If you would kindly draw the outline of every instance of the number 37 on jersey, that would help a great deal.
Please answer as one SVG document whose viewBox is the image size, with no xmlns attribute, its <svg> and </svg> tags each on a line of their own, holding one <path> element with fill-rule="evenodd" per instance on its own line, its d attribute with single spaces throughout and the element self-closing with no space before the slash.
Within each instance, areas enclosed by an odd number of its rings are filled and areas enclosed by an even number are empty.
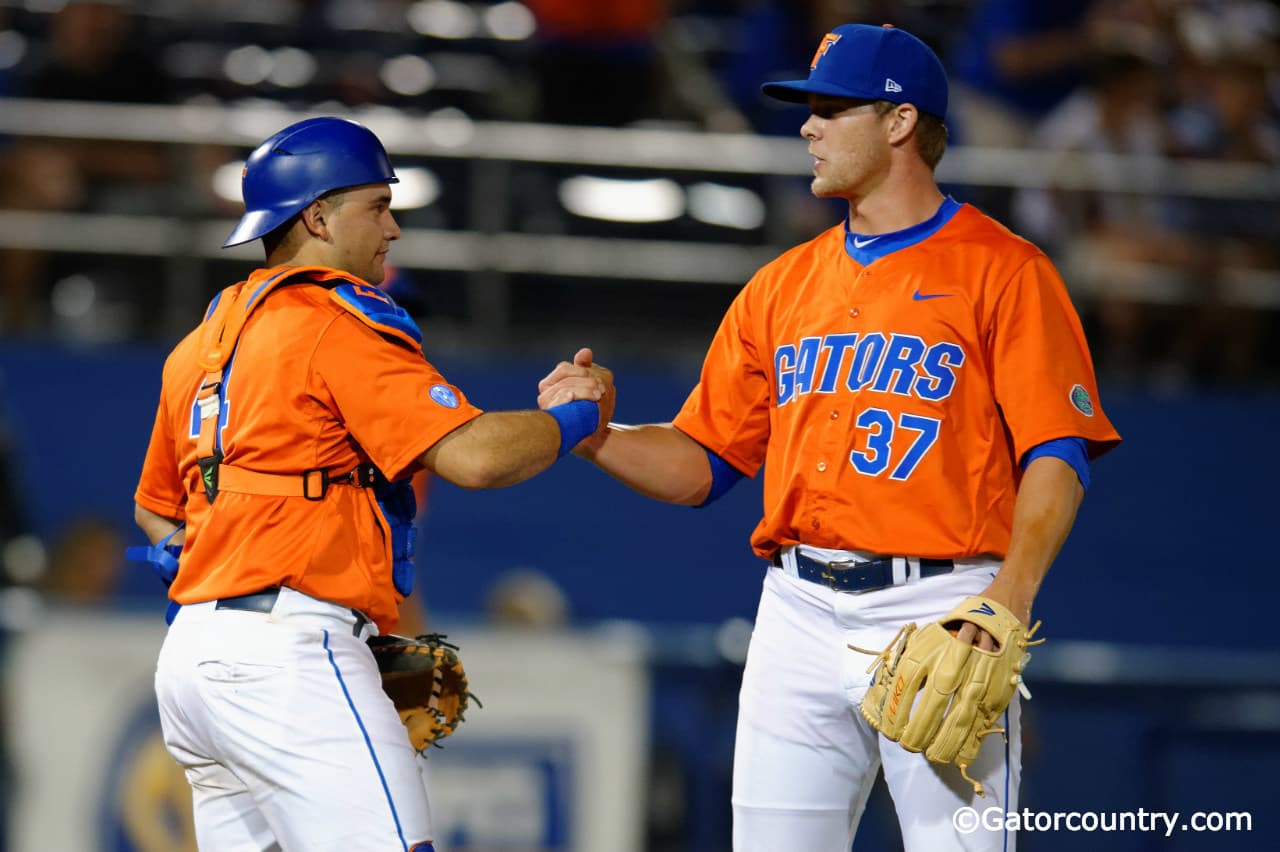
<svg viewBox="0 0 1280 852">
<path fill-rule="evenodd" d="M 907 334 L 874 332 L 865 334 L 847 333 L 802 338 L 799 342 L 780 345 L 774 351 L 777 405 L 780 411 L 816 394 L 838 397 L 853 393 L 862 404 L 853 419 L 852 449 L 847 460 L 859 474 L 899 481 L 909 479 L 940 437 L 942 419 L 910 410 L 906 400 L 927 401 L 933 414 L 952 393 L 966 355 L 960 345 L 947 341 L 929 344 L 920 337 Z M 882 404 L 872 402 L 881 394 Z"/>
</svg>

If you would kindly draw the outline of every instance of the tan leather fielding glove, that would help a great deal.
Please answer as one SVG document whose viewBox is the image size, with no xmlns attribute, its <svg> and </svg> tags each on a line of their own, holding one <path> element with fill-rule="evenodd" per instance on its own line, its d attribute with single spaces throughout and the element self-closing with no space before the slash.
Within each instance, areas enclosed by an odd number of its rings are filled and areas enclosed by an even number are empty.
<svg viewBox="0 0 1280 852">
<path fill-rule="evenodd" d="M 983 738 L 993 733 L 1006 733 L 997 723 L 1018 689 L 1030 698 L 1020 676 L 1030 658 L 1028 647 L 1044 640 L 1030 641 L 1040 622 L 1029 630 L 1011 611 L 991 599 L 971 596 L 938 621 L 918 630 L 914 623 L 906 625 L 868 670 L 875 669 L 875 679 L 860 705 L 862 716 L 880 733 L 912 752 L 923 752 L 930 761 L 956 764 L 979 796 L 985 794 L 981 784 L 969 777 L 967 770 L 979 752 Z M 993 651 L 985 651 L 973 644 L 961 643 L 954 634 L 959 622 L 968 621 L 990 634 L 998 645 Z"/>
</svg>

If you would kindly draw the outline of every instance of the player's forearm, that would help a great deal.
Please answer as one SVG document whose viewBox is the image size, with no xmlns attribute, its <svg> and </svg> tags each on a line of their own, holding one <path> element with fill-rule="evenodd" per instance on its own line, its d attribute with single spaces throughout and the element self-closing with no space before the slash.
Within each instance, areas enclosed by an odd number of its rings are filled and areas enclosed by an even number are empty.
<svg viewBox="0 0 1280 852">
<path fill-rule="evenodd" d="M 693 439 L 668 423 L 635 426 L 611 424 L 603 436 L 586 440 L 575 451 L 627 486 L 650 498 L 674 504 L 697 505 L 705 500 L 711 486 L 711 473 L 705 450 Z"/>
<path fill-rule="evenodd" d="M 181 525 L 181 521 L 160 515 L 145 508 L 135 503 L 135 522 L 148 538 L 153 545 L 163 540 Z M 181 544 L 183 539 L 181 532 L 170 541 L 171 544 Z"/>
<path fill-rule="evenodd" d="M 460 487 L 478 489 L 497 488 L 519 483 L 543 471 L 556 460 L 561 438 L 560 428 L 553 417 L 541 411 L 515 411 L 487 412 L 451 432 L 430 448 L 420 459 L 434 473 Z"/>
<path fill-rule="evenodd" d="M 1046 574 L 1069 534 L 1084 492 L 1076 473 L 1066 462 L 1054 457 L 1042 457 L 1032 461 L 1024 472 L 1015 506 L 1010 547 L 1002 567 L 986 594 L 1005 604 L 1029 625 L 1033 601 Z"/>
</svg>

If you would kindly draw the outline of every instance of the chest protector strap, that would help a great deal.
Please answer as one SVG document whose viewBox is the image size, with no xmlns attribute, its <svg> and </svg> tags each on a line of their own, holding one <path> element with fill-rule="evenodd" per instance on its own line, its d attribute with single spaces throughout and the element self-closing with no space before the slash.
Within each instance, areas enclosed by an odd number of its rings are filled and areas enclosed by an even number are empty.
<svg viewBox="0 0 1280 852">
<path fill-rule="evenodd" d="M 380 333 L 418 349 L 422 336 L 408 314 L 377 289 L 328 267 L 288 267 L 263 270 L 220 293 L 209 307 L 200 335 L 199 365 L 206 373 L 197 397 L 199 428 L 197 439 L 197 461 L 205 494 L 211 505 L 220 491 L 276 496 L 301 496 L 314 502 L 323 499 L 331 485 L 371 487 L 387 482 L 374 465 L 366 464 L 337 477 L 324 468 L 309 469 L 298 474 L 269 474 L 223 464 L 220 423 L 227 374 L 246 321 L 272 290 L 300 276 L 312 281 L 342 280 L 332 292 L 332 299 Z"/>
<path fill-rule="evenodd" d="M 394 586 L 401 595 L 408 597 L 414 585 L 414 569 L 416 500 L 410 480 L 391 482 L 372 464 L 364 464 L 336 477 L 324 468 L 309 469 L 297 474 L 270 474 L 224 464 L 220 433 L 225 384 L 238 341 L 249 316 L 273 289 L 302 275 L 311 281 L 341 281 L 329 291 L 332 300 L 381 335 L 420 354 L 421 333 L 411 317 L 382 291 L 334 269 L 323 267 L 279 267 L 256 272 L 249 280 L 225 289 L 210 307 L 201 330 L 199 366 L 206 372 L 197 399 L 200 420 L 197 438 L 197 459 L 205 493 L 211 505 L 220 490 L 268 496 L 300 496 L 311 501 L 321 501 L 332 484 L 371 488 L 389 532 Z"/>
</svg>

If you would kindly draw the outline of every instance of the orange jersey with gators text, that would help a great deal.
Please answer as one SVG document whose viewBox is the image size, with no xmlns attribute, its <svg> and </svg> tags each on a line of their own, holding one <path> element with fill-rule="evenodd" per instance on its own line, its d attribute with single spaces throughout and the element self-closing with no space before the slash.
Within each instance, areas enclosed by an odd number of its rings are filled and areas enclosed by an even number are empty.
<svg viewBox="0 0 1280 852">
<path fill-rule="evenodd" d="M 749 476 L 765 464 L 764 517 L 752 535 L 753 549 L 765 559 L 787 544 L 936 558 L 1007 554 L 1021 457 L 1030 449 L 1053 438 L 1084 437 L 1092 458 L 1118 443 L 1119 436 L 1100 409 L 1092 364 L 1079 321 L 1054 266 L 1038 249 L 972 207 L 948 201 L 955 211 L 934 233 L 863 265 L 849 255 L 844 227 L 837 226 L 764 266 L 734 300 L 710 346 L 699 382 L 674 421 L 675 426 Z"/>
<path fill-rule="evenodd" d="M 415 348 L 388 338 L 331 299 L 329 289 L 305 279 L 291 281 L 268 293 L 248 317 L 233 358 L 224 373 L 226 412 L 221 428 L 224 464 L 263 473 L 296 474 L 323 467 L 336 476 L 370 461 L 392 480 L 418 470 L 418 458 L 442 437 L 480 414 Z M 211 506 L 205 496 L 196 459 L 200 417 L 195 398 L 206 374 L 198 364 L 200 329 L 181 341 L 165 362 L 160 402 L 135 499 L 138 504 L 159 515 L 186 520 L 185 545 L 169 597 L 182 604 L 247 594 L 282 585 L 365 612 L 385 632 L 395 627 L 399 597 L 393 585 L 389 532 L 379 512 L 372 489 L 333 484 L 321 501 L 222 491 Z M 247 282 L 225 290 L 222 299 L 234 298 L 240 287 L 259 287 L 282 268 L 257 270 Z"/>
</svg>

